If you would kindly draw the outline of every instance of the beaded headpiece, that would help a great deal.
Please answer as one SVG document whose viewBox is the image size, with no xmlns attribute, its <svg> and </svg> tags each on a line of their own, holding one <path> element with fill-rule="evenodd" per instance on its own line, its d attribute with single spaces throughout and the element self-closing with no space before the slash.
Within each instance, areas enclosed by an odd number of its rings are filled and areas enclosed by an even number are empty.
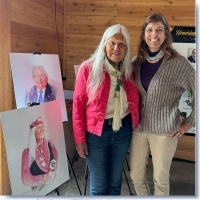
<svg viewBox="0 0 200 200">
<path fill-rule="evenodd" d="M 38 125 L 43 123 L 44 122 L 38 119 L 42 118 L 40 117 L 30 125 L 30 130 L 34 127 Z"/>
</svg>

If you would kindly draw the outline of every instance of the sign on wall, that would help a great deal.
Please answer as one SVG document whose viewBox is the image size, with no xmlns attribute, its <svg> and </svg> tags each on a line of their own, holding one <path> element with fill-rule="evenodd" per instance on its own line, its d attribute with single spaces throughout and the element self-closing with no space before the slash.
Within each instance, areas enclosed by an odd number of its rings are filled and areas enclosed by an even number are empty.
<svg viewBox="0 0 200 200">
<path fill-rule="evenodd" d="M 193 67 L 196 69 L 196 36 L 195 27 L 187 27 L 171 26 L 170 28 L 172 37 L 173 39 L 173 47 L 181 54 L 186 57 Z M 181 121 L 184 121 L 190 114 L 192 110 L 192 103 L 190 94 L 189 94 L 186 92 L 184 92 L 182 96 L 179 104 L 179 108 L 181 112 L 181 116 L 180 117 Z M 196 133 L 196 131 L 195 127 L 193 127 L 186 133 Z"/>
</svg>

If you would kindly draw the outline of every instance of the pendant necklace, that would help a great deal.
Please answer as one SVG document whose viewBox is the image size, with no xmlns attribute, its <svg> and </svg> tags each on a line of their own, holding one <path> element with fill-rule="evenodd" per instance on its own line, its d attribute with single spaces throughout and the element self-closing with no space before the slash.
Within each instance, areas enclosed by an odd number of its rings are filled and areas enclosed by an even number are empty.
<svg viewBox="0 0 200 200">
<path fill-rule="evenodd" d="M 38 146 L 38 148 L 41 154 L 43 154 L 43 146 L 44 146 L 42 141 L 42 144 Z M 39 148 L 39 146 L 42 146 L 42 148 Z"/>
</svg>

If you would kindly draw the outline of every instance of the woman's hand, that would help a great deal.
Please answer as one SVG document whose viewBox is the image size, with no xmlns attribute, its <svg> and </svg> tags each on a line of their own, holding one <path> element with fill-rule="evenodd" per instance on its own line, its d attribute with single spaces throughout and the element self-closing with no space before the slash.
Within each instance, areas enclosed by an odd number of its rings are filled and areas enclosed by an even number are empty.
<svg viewBox="0 0 200 200">
<path fill-rule="evenodd" d="M 84 144 L 76 144 L 76 150 L 78 153 L 80 157 L 85 158 L 86 158 L 86 155 L 88 155 L 88 150 L 87 143 L 82 143 Z"/>
<path fill-rule="evenodd" d="M 179 130 L 175 132 L 171 133 L 170 132 L 170 136 L 174 138 L 175 140 L 175 138 L 179 138 L 186 132 L 192 128 L 190 125 L 183 123 L 181 123 Z"/>
</svg>

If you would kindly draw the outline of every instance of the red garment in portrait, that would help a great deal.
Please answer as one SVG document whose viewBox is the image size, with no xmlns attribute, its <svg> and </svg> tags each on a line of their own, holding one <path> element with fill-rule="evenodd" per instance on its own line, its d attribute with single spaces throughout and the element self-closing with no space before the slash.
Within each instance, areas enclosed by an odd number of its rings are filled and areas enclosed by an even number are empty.
<svg viewBox="0 0 200 200">
<path fill-rule="evenodd" d="M 35 153 L 35 158 L 34 162 L 36 166 L 42 173 L 42 175 L 40 172 L 40 175 L 34 174 L 34 176 L 31 172 L 29 164 L 29 150 L 28 148 L 24 149 L 22 156 L 22 161 L 21 176 L 23 184 L 27 186 L 37 186 L 45 184 L 44 177 L 45 174 L 51 171 L 55 171 L 57 167 L 58 155 L 58 153 L 52 141 L 48 141 L 45 139 L 44 138 L 43 149 L 42 154 L 37 146 Z M 55 162 L 56 160 L 56 165 L 54 169 L 50 168 L 50 162 L 52 159 L 52 157 L 50 160 L 51 154 L 53 154 L 53 159 Z M 50 145 L 51 149 L 49 147 Z M 52 153 L 50 153 L 51 150 Z"/>
</svg>

